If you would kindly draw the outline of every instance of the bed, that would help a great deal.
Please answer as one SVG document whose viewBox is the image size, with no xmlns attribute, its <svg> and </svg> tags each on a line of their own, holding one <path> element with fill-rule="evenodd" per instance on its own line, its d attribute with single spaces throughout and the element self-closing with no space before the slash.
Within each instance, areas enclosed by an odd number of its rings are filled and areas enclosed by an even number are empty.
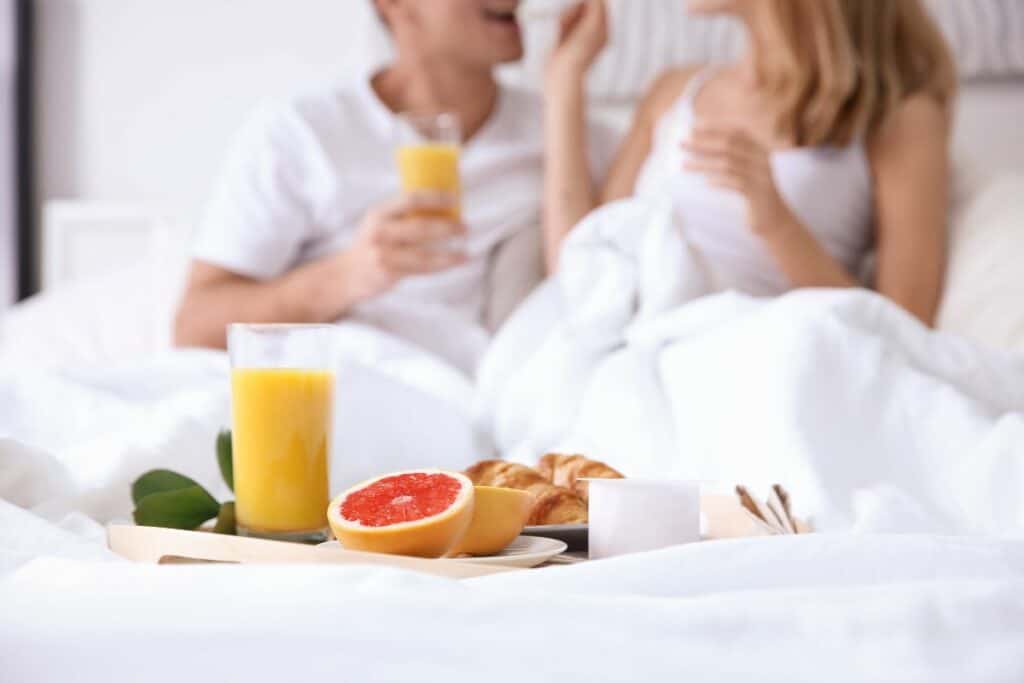
<svg viewBox="0 0 1024 683">
<path fill-rule="evenodd" d="M 123 562 L 103 548 L 103 523 L 130 516 L 129 482 L 148 468 L 171 465 L 225 497 L 211 451 L 214 434 L 228 422 L 227 360 L 218 352 L 171 350 L 168 327 L 187 259 L 166 237 L 183 229 L 175 216 L 127 206 L 62 204 L 48 211 L 48 243 L 62 245 L 46 269 L 53 287 L 0 320 L 0 680 L 278 680 L 285 676 L 380 680 L 648 680 L 689 676 L 699 680 L 1016 681 L 1024 678 L 1024 382 L 1024 269 L 1024 137 L 1024 56 L 1012 51 L 1024 20 L 1015 2 L 931 2 L 958 43 L 966 83 L 955 137 L 956 193 L 952 214 L 953 249 L 939 332 L 929 332 L 871 293 L 800 292 L 773 302 L 726 294 L 678 307 L 666 293 L 671 277 L 629 282 L 622 297 L 655 302 L 606 347 L 573 345 L 580 336 L 599 341 L 622 311 L 603 303 L 575 321 L 589 333 L 536 343 L 551 314 L 537 293 L 502 324 L 537 283 L 536 272 L 530 244 L 510 244 L 500 255 L 492 293 L 496 341 L 475 378 L 366 329 L 347 330 L 344 371 L 353 390 L 341 397 L 334 488 L 387 466 L 431 464 L 457 468 L 494 453 L 529 461 L 548 445 L 576 446 L 631 462 L 629 474 L 762 484 L 783 480 L 822 533 L 801 537 L 705 542 L 604 561 L 454 582 L 395 570 L 335 567 L 152 567 Z M 727 57 L 736 43 L 728 27 L 679 23 L 677 3 L 614 1 L 618 32 L 651 36 L 645 55 L 612 51 L 592 83 L 596 114 L 622 126 L 648 75 L 668 62 Z M 637 260 L 660 252 L 656 228 L 643 243 L 610 244 L 597 225 L 575 251 L 581 263 L 612 250 Z M 134 246 L 117 254 L 126 266 L 90 276 L 89 233 Z M 553 400 L 544 383 L 563 379 L 576 405 Z M 530 84 L 535 61 L 508 78 Z M 522 349 L 547 348 L 540 360 L 526 359 Z M 1008 50 L 994 50 L 992 30 Z"/>
</svg>

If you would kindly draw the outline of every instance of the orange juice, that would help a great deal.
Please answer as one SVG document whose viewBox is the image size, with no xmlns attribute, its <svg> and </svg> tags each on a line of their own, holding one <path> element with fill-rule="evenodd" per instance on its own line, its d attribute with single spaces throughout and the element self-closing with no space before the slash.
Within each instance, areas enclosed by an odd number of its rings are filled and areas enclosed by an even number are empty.
<svg viewBox="0 0 1024 683">
<path fill-rule="evenodd" d="M 232 375 L 234 487 L 236 496 L 236 516 L 240 526 L 256 532 L 298 532 L 322 529 L 327 525 L 326 511 L 329 500 L 328 462 L 330 447 L 333 405 L 334 375 L 329 371 L 269 369 L 234 369 Z"/>
<path fill-rule="evenodd" d="M 458 145 L 443 143 L 427 143 L 421 144 L 400 146 L 396 154 L 404 192 L 422 191 L 445 192 L 450 193 L 455 199 L 457 205 L 450 211 L 443 211 L 432 215 L 450 218 L 456 221 L 460 220 L 461 212 L 457 204 L 461 189 L 459 170 L 460 151 Z"/>
</svg>

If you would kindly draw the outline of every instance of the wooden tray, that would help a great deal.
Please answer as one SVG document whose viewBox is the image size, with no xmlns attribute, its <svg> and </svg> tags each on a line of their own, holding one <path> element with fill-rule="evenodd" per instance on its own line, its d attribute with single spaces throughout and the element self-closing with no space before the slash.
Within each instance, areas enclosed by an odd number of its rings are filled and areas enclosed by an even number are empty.
<svg viewBox="0 0 1024 683">
<path fill-rule="evenodd" d="M 470 562 L 452 562 L 345 550 L 339 547 L 321 547 L 203 532 L 177 530 L 112 523 L 107 529 L 108 545 L 113 552 L 133 561 L 156 564 L 218 563 L 287 564 L 301 563 L 309 564 L 368 565 L 396 567 L 451 578 L 461 579 L 519 570 L 515 568 L 487 566 Z"/>
</svg>

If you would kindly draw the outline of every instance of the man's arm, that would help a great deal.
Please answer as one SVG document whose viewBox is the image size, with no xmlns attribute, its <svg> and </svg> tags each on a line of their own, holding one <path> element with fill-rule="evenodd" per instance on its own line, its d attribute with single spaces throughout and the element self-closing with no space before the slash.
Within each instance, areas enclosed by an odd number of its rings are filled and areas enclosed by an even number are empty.
<svg viewBox="0 0 1024 683">
<path fill-rule="evenodd" d="M 341 316 L 357 302 L 344 283 L 344 267 L 342 258 L 331 257 L 305 265 L 277 279 L 266 281 L 254 280 L 202 261 L 192 263 L 185 294 L 175 319 L 174 336 L 176 347 L 226 348 L 226 327 L 232 322 L 263 323 L 310 323 L 331 321 Z"/>
<path fill-rule="evenodd" d="M 416 218 L 416 212 L 450 209 L 453 198 L 444 195 L 418 194 L 399 198 L 369 211 L 351 247 L 336 254 L 302 265 L 279 277 L 266 280 L 256 280 L 200 260 L 193 263 L 184 296 L 175 319 L 174 330 L 175 346 L 226 348 L 226 326 L 232 323 L 306 323 L 331 322 L 344 316 L 354 305 L 384 293 L 404 277 L 438 272 L 463 263 L 466 255 L 436 248 L 437 241 L 464 234 L 465 227 L 447 220 Z"/>
</svg>

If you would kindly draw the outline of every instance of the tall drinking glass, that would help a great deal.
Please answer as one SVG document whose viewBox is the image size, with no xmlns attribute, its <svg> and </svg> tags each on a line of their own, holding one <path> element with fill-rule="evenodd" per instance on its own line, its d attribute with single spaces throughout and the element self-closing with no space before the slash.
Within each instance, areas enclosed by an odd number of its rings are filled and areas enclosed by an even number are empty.
<svg viewBox="0 0 1024 683">
<path fill-rule="evenodd" d="M 233 461 L 237 524 L 239 535 L 302 542 L 314 542 L 327 539 L 326 511 L 329 503 L 329 471 L 335 378 L 331 362 L 331 325 L 250 325 L 238 324 L 228 327 L 228 347 L 232 365 Z"/>
<path fill-rule="evenodd" d="M 444 217 L 457 221 L 461 219 L 461 184 L 459 168 L 462 131 L 459 117 L 454 113 L 420 114 L 406 113 L 398 117 L 398 134 L 396 159 L 402 182 L 402 190 L 407 193 L 422 191 L 449 193 L 453 199 L 453 206 L 450 210 L 434 212 L 426 217 Z"/>
</svg>

